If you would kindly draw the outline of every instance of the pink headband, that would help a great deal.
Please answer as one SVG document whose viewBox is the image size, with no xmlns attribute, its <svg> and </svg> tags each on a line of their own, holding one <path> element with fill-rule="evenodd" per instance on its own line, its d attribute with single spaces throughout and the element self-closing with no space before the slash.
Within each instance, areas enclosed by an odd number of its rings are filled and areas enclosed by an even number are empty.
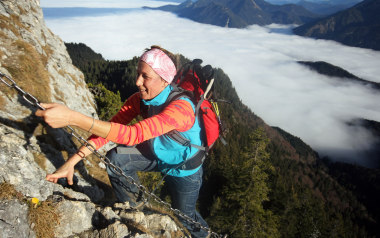
<svg viewBox="0 0 380 238">
<path fill-rule="evenodd" d="M 169 56 L 162 51 L 162 50 L 155 48 L 153 49 L 148 51 L 143 54 L 140 59 L 146 63 L 151 66 L 152 69 L 166 81 L 170 84 L 174 78 L 176 74 L 176 68 L 173 62 L 169 57 Z"/>
</svg>

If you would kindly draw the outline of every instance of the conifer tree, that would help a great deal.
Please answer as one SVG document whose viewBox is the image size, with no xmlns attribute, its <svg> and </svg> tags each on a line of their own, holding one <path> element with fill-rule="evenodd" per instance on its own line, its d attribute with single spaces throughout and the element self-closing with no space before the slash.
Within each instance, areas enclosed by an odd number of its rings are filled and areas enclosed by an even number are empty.
<svg viewBox="0 0 380 238">
<path fill-rule="evenodd" d="M 263 203 L 268 200 L 269 187 L 267 185 L 269 177 L 273 170 L 273 168 L 269 160 L 269 153 L 265 150 L 270 141 L 266 137 L 263 129 L 257 129 L 250 137 L 250 146 L 242 151 L 237 159 L 231 163 L 229 168 L 232 172 L 228 178 L 228 181 L 222 191 L 222 196 L 218 197 L 212 208 L 210 223 L 227 233 L 232 237 L 280 237 L 276 226 L 277 218 L 273 215 L 271 211 L 265 209 Z"/>
</svg>

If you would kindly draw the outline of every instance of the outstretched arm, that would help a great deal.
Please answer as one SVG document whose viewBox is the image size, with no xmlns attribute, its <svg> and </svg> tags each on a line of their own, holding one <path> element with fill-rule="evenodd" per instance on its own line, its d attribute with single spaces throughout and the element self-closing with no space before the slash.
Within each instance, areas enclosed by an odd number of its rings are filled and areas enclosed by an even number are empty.
<svg viewBox="0 0 380 238">
<path fill-rule="evenodd" d="M 35 114 L 40 117 L 43 117 L 46 123 L 48 123 L 51 127 L 55 128 L 59 128 L 71 125 L 72 126 L 76 126 L 84 130 L 86 130 L 98 136 L 105 138 L 108 134 L 111 128 L 111 123 L 95 119 L 87 116 L 83 114 L 70 109 L 66 106 L 62 104 L 54 103 L 41 103 L 41 106 L 47 110 L 37 110 Z"/>
</svg>

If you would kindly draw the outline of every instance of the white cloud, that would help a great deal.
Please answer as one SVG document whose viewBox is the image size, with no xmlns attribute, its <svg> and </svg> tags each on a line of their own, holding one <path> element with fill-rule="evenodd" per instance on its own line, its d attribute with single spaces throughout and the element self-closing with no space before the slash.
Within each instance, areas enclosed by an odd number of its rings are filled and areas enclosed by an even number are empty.
<svg viewBox="0 0 380 238">
<path fill-rule="evenodd" d="M 368 146 L 371 142 L 371 136 L 362 129 L 346 126 L 345 122 L 355 118 L 363 118 L 380 121 L 380 94 L 359 84 L 346 83 L 320 75 L 295 62 L 298 61 L 325 61 L 341 67 L 362 78 L 380 83 L 380 52 L 346 46 L 330 41 L 309 39 L 293 35 L 273 33 L 278 30 L 287 32 L 283 26 L 274 25 L 266 27 L 252 26 L 247 29 L 230 29 L 201 24 L 177 17 L 170 13 L 158 11 L 140 10 L 120 15 L 63 19 L 48 19 L 47 25 L 66 42 L 82 42 L 109 59 L 128 59 L 141 54 L 146 47 L 157 44 L 175 53 L 180 53 L 190 58 L 202 58 L 204 62 L 223 69 L 229 76 L 243 101 L 247 105 L 270 125 L 279 127 L 301 138 L 320 153 L 341 153 L 355 157 L 354 152 Z"/>
<path fill-rule="evenodd" d="M 176 4 L 178 3 L 160 1 L 148 0 L 79 0 L 81 1 L 75 0 L 40 0 L 40 7 L 76 7 L 99 8 L 139 8 L 145 6 L 157 7 L 160 6 L 170 4 Z"/>
</svg>

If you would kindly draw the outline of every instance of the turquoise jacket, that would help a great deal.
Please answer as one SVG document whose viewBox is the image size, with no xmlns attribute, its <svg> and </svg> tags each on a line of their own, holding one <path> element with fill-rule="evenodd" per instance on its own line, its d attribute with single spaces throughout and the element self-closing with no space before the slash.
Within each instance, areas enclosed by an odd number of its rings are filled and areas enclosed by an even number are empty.
<svg viewBox="0 0 380 238">
<path fill-rule="evenodd" d="M 158 169 L 162 172 L 169 175 L 178 177 L 182 177 L 191 175 L 198 171 L 202 165 L 195 169 L 191 170 L 187 170 L 173 169 L 173 165 L 181 164 L 184 161 L 190 158 L 198 152 L 198 149 L 190 146 L 184 146 L 173 140 L 168 136 L 164 134 L 155 138 L 151 139 L 152 147 L 154 152 L 158 159 Z M 184 132 L 179 132 L 183 137 L 191 141 L 191 144 L 200 145 L 202 144 L 201 139 L 201 129 L 197 117 L 193 126 L 188 130 Z M 158 95 L 150 101 L 142 100 L 143 103 L 148 106 L 162 106 L 166 101 L 169 95 L 173 88 L 169 85 Z M 193 109 L 194 114 L 195 112 L 195 107 L 192 101 L 186 97 L 181 98 L 181 100 L 185 100 L 189 102 Z"/>
</svg>

